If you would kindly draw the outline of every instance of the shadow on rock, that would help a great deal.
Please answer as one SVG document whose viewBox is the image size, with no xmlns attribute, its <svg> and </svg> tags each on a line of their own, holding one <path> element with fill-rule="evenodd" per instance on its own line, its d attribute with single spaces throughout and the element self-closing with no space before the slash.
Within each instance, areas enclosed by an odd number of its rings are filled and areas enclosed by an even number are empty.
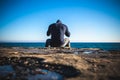
<svg viewBox="0 0 120 80">
<path fill-rule="evenodd" d="M 72 66 L 70 66 L 58 64 L 47 63 L 43 63 L 39 66 L 42 68 L 43 70 L 43 68 L 51 71 L 55 71 L 55 72 L 59 73 L 65 77 L 69 78 L 70 77 L 75 77 L 79 75 L 80 75 L 81 72 L 79 72 L 81 71 L 76 69 Z"/>
<path fill-rule="evenodd" d="M 7 75 L 3 77 L 1 75 L 0 77 L 1 79 L 5 79 L 9 77 L 10 80 L 14 77 L 13 76 L 17 77 L 14 79 L 26 79 L 25 75 L 26 76 L 29 76 L 27 75 L 31 74 L 33 75 L 38 74 L 38 70 L 46 69 L 47 70 L 55 72 L 60 74 L 67 78 L 75 77 L 81 74 L 80 70 L 77 69 L 72 66 L 65 65 L 52 63 L 44 62 L 42 61 L 46 60 L 44 58 L 28 57 L 8 57 L 10 58 L 6 57 L 1 57 L 0 60 L 0 66 L 9 65 L 11 65 L 13 67 L 14 73 L 13 71 L 9 73 L 7 73 Z M 45 73 L 41 71 L 41 72 L 39 71 L 39 74 L 47 74 Z M 1 74 L 1 70 L 0 72 Z"/>
</svg>

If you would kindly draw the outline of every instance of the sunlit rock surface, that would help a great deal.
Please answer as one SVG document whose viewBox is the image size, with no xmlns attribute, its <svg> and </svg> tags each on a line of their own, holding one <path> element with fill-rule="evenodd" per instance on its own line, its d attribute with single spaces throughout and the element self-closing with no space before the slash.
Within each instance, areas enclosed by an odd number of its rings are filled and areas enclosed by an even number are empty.
<svg viewBox="0 0 120 80">
<path fill-rule="evenodd" d="M 13 47 L 9 48 L 0 48 L 0 80 L 41 80 L 39 79 L 48 80 L 46 79 L 51 80 L 119 80 L 120 78 L 120 51 L 108 51 L 97 48 L 54 48 L 28 48 L 16 47 Z"/>
</svg>

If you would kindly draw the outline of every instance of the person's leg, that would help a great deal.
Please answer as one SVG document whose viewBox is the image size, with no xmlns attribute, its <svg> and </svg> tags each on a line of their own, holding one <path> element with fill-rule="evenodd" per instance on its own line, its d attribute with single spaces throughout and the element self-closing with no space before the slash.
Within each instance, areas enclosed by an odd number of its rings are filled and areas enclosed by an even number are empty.
<svg viewBox="0 0 120 80">
<path fill-rule="evenodd" d="M 64 40 L 64 44 L 60 47 L 70 47 L 70 40 L 67 38 L 65 38 Z"/>
<path fill-rule="evenodd" d="M 45 47 L 50 47 L 51 39 L 47 39 L 46 42 Z"/>
<path fill-rule="evenodd" d="M 69 38 L 68 40 L 69 40 L 66 46 L 67 47 L 71 48 L 69 47 L 71 47 Z"/>
</svg>

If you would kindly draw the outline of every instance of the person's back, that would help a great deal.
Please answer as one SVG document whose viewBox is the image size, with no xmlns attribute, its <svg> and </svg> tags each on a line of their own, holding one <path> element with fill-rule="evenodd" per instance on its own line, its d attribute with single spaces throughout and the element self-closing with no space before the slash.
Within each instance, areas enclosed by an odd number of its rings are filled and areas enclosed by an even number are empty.
<svg viewBox="0 0 120 80">
<path fill-rule="evenodd" d="M 64 37 L 64 33 L 68 38 L 70 36 L 70 32 L 68 30 L 67 26 L 63 24 L 62 24 L 60 20 L 57 21 L 57 22 L 50 25 L 49 28 L 47 32 L 47 36 L 51 35 L 50 46 L 53 47 L 61 47 L 65 42 Z M 46 47 L 47 47 L 47 46 L 46 45 Z"/>
</svg>

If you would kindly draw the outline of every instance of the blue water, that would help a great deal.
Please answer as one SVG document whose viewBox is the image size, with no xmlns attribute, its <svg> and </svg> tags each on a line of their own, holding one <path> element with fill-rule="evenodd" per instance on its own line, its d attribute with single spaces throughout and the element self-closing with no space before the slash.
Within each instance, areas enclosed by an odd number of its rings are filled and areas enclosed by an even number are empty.
<svg viewBox="0 0 120 80">
<path fill-rule="evenodd" d="M 71 47 L 74 48 L 100 48 L 106 50 L 120 50 L 120 43 L 71 43 Z M 30 47 L 37 48 L 41 48 L 45 47 L 45 43 L 41 42 L 37 42 L 29 43 L 31 42 L 27 43 L 23 42 L 24 43 L 0 43 L 0 47 L 23 47 L 27 48 Z"/>
</svg>

